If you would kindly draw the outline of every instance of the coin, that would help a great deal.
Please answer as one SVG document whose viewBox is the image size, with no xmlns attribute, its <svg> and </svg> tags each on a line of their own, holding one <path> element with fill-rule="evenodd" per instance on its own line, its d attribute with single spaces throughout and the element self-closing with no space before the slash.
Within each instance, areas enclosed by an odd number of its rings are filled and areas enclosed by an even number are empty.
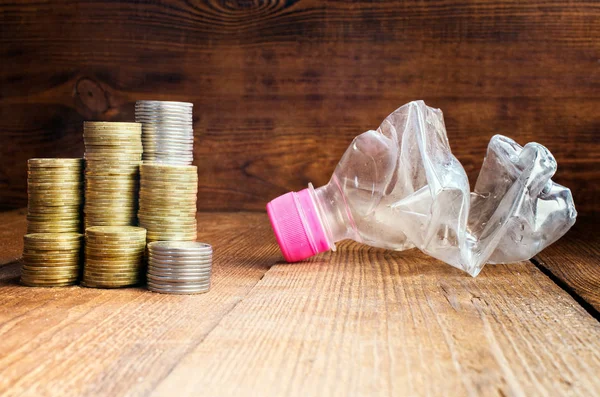
<svg viewBox="0 0 600 397">
<path fill-rule="evenodd" d="M 21 278 L 21 284 L 28 286 L 39 287 L 54 287 L 74 285 L 78 282 L 79 276 L 72 275 L 64 276 L 60 278 L 53 279 L 41 278 L 33 278 L 27 275 L 23 275 Z"/>
<path fill-rule="evenodd" d="M 147 286 L 150 291 L 161 293 L 170 294 L 195 294 L 208 292 L 210 288 L 210 283 L 206 283 L 204 284 L 191 287 L 185 287 L 169 285 L 167 286 L 150 282 L 148 282 Z"/>
<path fill-rule="evenodd" d="M 81 158 L 33 158 L 28 160 L 28 166 L 33 167 L 37 167 L 52 168 L 57 167 L 61 168 L 68 167 L 81 167 L 83 164 Z"/>
</svg>

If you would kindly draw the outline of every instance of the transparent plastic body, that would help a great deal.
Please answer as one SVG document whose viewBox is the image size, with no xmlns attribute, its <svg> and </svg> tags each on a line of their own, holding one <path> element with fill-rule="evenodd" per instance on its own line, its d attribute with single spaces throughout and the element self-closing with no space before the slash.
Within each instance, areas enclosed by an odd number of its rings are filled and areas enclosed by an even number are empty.
<svg viewBox="0 0 600 397">
<path fill-rule="evenodd" d="M 368 131 L 356 137 L 341 159 L 329 183 L 316 189 L 309 187 L 331 247 L 339 240 L 352 239 L 372 246 L 401 251 L 415 247 L 429 255 L 476 276 L 485 263 L 505 263 L 528 259 L 559 238 L 574 224 L 577 215 L 570 190 L 550 180 L 556 169 L 556 161 L 544 146 L 532 142 L 522 147 L 509 138 L 497 135 L 491 139 L 483 165 L 472 194 L 464 168 L 451 153 L 441 110 L 428 107 L 420 100 L 403 106 L 388 116 L 376 131 Z"/>
</svg>

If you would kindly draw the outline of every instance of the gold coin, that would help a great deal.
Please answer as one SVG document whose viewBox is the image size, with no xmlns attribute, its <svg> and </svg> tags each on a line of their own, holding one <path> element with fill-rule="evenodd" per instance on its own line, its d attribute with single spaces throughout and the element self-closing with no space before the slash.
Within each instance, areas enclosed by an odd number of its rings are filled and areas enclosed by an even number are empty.
<svg viewBox="0 0 600 397">
<path fill-rule="evenodd" d="M 145 236 L 141 238 L 134 236 L 118 237 L 120 238 L 95 236 L 88 235 L 86 238 L 86 244 L 96 247 L 102 247 L 115 248 L 112 246 L 121 247 L 134 247 L 143 246 L 145 243 Z"/>
<path fill-rule="evenodd" d="M 141 182 L 140 185 L 140 195 L 142 192 L 149 195 L 162 194 L 168 194 L 168 192 L 172 192 L 172 194 L 183 197 L 197 197 L 197 185 L 193 184 L 181 185 L 166 183 L 160 186 L 156 184 L 152 184 Z"/>
<path fill-rule="evenodd" d="M 86 175 L 88 172 L 124 172 L 126 171 L 131 172 L 135 172 L 141 162 L 137 160 L 105 160 L 87 159 L 86 162 Z"/>
<path fill-rule="evenodd" d="M 182 219 L 187 220 L 191 219 L 195 220 L 197 213 L 194 207 L 193 209 L 185 210 L 171 211 L 165 210 L 158 212 L 151 212 L 141 211 L 138 213 L 138 217 L 150 219 L 158 218 L 159 219 Z"/>
<path fill-rule="evenodd" d="M 141 275 L 146 273 L 145 267 L 141 264 L 127 265 L 129 264 L 110 264 L 106 263 L 96 264 L 86 264 L 83 270 L 89 273 L 125 273 L 136 274 Z"/>
<path fill-rule="evenodd" d="M 101 121 L 84 121 L 84 130 L 94 129 L 95 130 L 104 130 L 111 129 L 115 128 L 119 130 L 137 130 L 141 131 L 142 123 L 136 122 L 123 122 Z"/>
<path fill-rule="evenodd" d="M 77 280 L 78 279 L 65 281 L 48 283 L 39 283 L 35 281 L 32 281 L 21 278 L 21 284 L 22 284 L 27 287 L 66 287 L 77 284 Z"/>
<path fill-rule="evenodd" d="M 45 181 L 39 182 L 28 179 L 28 188 L 44 189 L 65 190 L 70 190 L 77 189 L 83 186 L 83 178 L 81 177 L 76 180 L 70 181 Z"/>
<path fill-rule="evenodd" d="M 54 250 L 55 254 L 50 250 L 41 251 L 43 250 L 36 250 L 24 249 L 22 258 L 27 261 L 28 259 L 35 260 L 56 261 L 60 261 L 77 260 L 80 256 L 80 250 L 76 250 L 74 249 L 69 251 L 65 250 Z"/>
<path fill-rule="evenodd" d="M 86 235 L 103 236 L 117 236 L 144 236 L 146 231 L 143 228 L 131 226 L 129 227 L 98 227 L 88 228 L 86 231 Z"/>
<path fill-rule="evenodd" d="M 163 224 L 166 226 L 178 225 L 185 226 L 193 226 L 197 224 L 196 218 L 192 216 L 184 218 L 185 217 L 159 217 L 161 216 L 152 217 L 138 213 L 138 221 L 141 223 L 146 223 L 150 225 Z"/>
<path fill-rule="evenodd" d="M 27 225 L 27 233 L 33 234 L 34 233 L 76 233 L 81 231 L 81 225 L 58 226 L 48 225 Z"/>
<path fill-rule="evenodd" d="M 73 221 L 78 220 L 81 224 L 82 220 L 81 214 L 77 213 L 70 214 L 52 214 L 32 215 L 28 214 L 26 218 L 28 222 L 41 223 L 49 223 L 58 222 Z"/>
<path fill-rule="evenodd" d="M 189 198 L 169 198 L 169 196 L 166 196 L 158 198 L 150 198 L 145 195 L 140 195 L 140 201 L 139 199 L 140 208 L 146 208 L 150 210 L 158 210 L 163 208 L 182 209 L 189 209 L 196 208 L 197 199 L 195 198 L 187 199 Z"/>
<path fill-rule="evenodd" d="M 51 271 L 44 270 L 40 270 L 40 268 L 30 268 L 33 270 L 23 268 L 21 274 L 22 276 L 26 276 L 27 278 L 52 279 L 72 277 L 78 277 L 80 270 L 78 267 L 73 267 L 72 269 L 68 269 L 62 268 L 58 271 L 50 270 Z"/>
<path fill-rule="evenodd" d="M 165 241 L 192 241 L 196 240 L 197 236 L 195 235 L 151 235 L 147 240 L 148 242 Z"/>
<path fill-rule="evenodd" d="M 82 211 L 81 210 L 81 206 L 77 205 L 71 205 L 67 206 L 50 207 L 42 206 L 32 208 L 28 208 L 28 213 L 31 214 L 41 215 L 50 214 L 48 215 L 57 214 L 62 214 L 60 213 L 68 214 Z"/>
<path fill-rule="evenodd" d="M 56 241 L 63 242 L 81 242 L 83 239 L 83 234 L 76 233 L 68 234 L 27 234 L 24 236 L 25 242 L 58 242 Z"/>
<path fill-rule="evenodd" d="M 103 161 L 116 160 L 137 161 L 141 157 L 142 151 L 137 149 L 133 150 L 119 148 L 119 150 L 101 150 L 99 149 L 91 151 L 86 151 L 85 156 L 86 160 L 95 160 L 97 159 Z"/>
<path fill-rule="evenodd" d="M 82 158 L 33 158 L 28 160 L 28 165 L 35 167 L 51 167 L 49 168 L 57 167 L 82 166 Z"/>
<path fill-rule="evenodd" d="M 57 286 L 63 286 L 76 284 L 79 278 L 79 275 L 72 274 L 64 275 L 57 277 L 41 277 L 27 274 L 21 276 L 21 283 L 25 285 L 32 286 L 46 287 Z"/>
<path fill-rule="evenodd" d="M 103 154 L 111 156 L 112 155 L 126 155 L 130 156 L 136 154 L 143 154 L 143 149 L 141 144 L 139 145 L 121 145 L 117 146 L 113 145 L 86 145 L 86 155 L 92 154 L 95 155 L 99 155 Z"/>
<path fill-rule="evenodd" d="M 144 252 L 143 250 L 139 252 L 130 252 L 128 253 L 124 252 L 120 253 L 116 252 L 111 253 L 103 252 L 86 251 L 85 256 L 85 260 L 88 261 L 92 260 L 96 261 L 117 262 L 138 262 L 142 260 L 144 256 Z"/>
<path fill-rule="evenodd" d="M 93 279 L 96 281 L 105 281 L 103 282 L 134 280 L 140 279 L 145 276 L 144 271 L 135 269 L 122 271 L 107 271 L 92 269 L 88 269 L 84 268 L 83 273 L 84 279 L 88 280 Z"/>
<path fill-rule="evenodd" d="M 86 178 L 86 187 L 91 188 L 101 187 L 99 188 L 108 187 L 120 186 L 129 187 L 139 187 L 139 180 L 136 178 L 108 178 L 104 177 L 102 178 Z"/>
<path fill-rule="evenodd" d="M 85 175 L 98 175 L 102 176 L 107 175 L 122 175 L 139 174 L 139 162 L 135 161 L 126 163 L 127 162 L 113 162 L 113 164 L 108 163 L 104 162 L 99 162 L 91 161 L 86 166 Z"/>
<path fill-rule="evenodd" d="M 81 223 L 81 219 L 78 217 L 74 217 L 70 219 L 61 219 L 63 220 L 55 219 L 48 219 L 47 217 L 43 220 L 32 219 L 28 220 L 28 225 L 40 226 L 47 225 L 63 226 L 70 225 L 76 225 Z"/>
<path fill-rule="evenodd" d="M 197 180 L 198 176 L 197 172 L 176 172 L 172 173 L 168 172 L 158 172 L 150 171 L 141 168 L 144 166 L 140 166 L 140 173 L 145 180 L 154 181 L 152 180 L 161 181 L 175 181 L 182 180 L 180 181 Z"/>
<path fill-rule="evenodd" d="M 140 167 L 141 172 L 148 174 L 159 174 L 163 175 L 166 173 L 170 173 L 178 175 L 183 175 L 187 173 L 193 174 L 197 174 L 197 166 L 193 165 L 175 165 L 171 164 L 149 163 L 143 163 Z"/>
<path fill-rule="evenodd" d="M 65 183 L 79 183 L 83 182 L 83 173 L 76 175 L 43 175 L 28 173 L 28 183 L 39 184 L 46 183 L 44 184 Z"/>
</svg>

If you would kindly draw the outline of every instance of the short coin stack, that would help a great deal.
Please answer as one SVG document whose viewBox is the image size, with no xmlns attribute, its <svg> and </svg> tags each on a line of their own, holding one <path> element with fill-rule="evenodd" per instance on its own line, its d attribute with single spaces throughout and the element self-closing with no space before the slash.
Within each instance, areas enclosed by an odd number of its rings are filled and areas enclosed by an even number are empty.
<svg viewBox="0 0 600 397">
<path fill-rule="evenodd" d="M 148 264 L 148 289 L 155 292 L 173 294 L 191 294 L 207 292 L 209 290 L 212 268 L 212 247 L 207 244 L 196 242 L 159 241 L 148 244 L 149 259 Z"/>
<path fill-rule="evenodd" d="M 140 226 L 147 228 L 147 238 L 149 242 L 156 241 L 193 241 L 197 238 L 196 207 L 198 179 L 197 166 L 182 166 L 162 164 L 149 164 L 143 163 L 140 168 L 141 183 L 138 218 Z"/>
<path fill-rule="evenodd" d="M 24 235 L 24 247 L 22 263 L 21 283 L 28 286 L 41 287 L 56 287 L 76 284 L 80 275 L 81 265 L 81 251 L 83 235 L 76 233 L 34 233 Z"/>
<path fill-rule="evenodd" d="M 85 158 L 86 162 L 85 173 L 85 227 L 96 226 L 124 226 L 137 224 L 136 212 L 137 208 L 137 195 L 139 184 L 139 166 L 142 154 L 141 133 L 141 124 L 137 123 L 111 122 L 84 122 L 84 128 Z"/>
<path fill-rule="evenodd" d="M 126 226 L 97 226 L 87 228 L 85 234 L 85 257 L 83 277 L 83 285 L 88 287 L 107 288 L 116 288 L 140 284 L 144 279 L 144 258 L 146 242 L 146 230 L 140 227 Z"/>
<path fill-rule="evenodd" d="M 143 123 L 143 144 L 144 150 L 143 157 L 144 163 L 159 163 L 183 165 L 190 165 L 193 160 L 193 140 L 194 142 L 192 111 L 193 104 L 182 102 L 154 101 L 136 101 L 135 116 L 137 122 Z"/>
<path fill-rule="evenodd" d="M 27 218 L 28 222 L 27 233 L 64 233 L 79 232 L 81 228 L 81 209 L 83 202 L 83 159 L 54 158 L 37 159 L 28 159 L 28 211 Z"/>
</svg>

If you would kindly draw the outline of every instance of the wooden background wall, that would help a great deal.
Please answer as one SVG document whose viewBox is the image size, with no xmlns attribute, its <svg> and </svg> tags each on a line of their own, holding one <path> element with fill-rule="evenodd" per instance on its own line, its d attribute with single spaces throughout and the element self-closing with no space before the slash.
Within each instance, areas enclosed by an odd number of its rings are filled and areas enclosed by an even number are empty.
<svg viewBox="0 0 600 397">
<path fill-rule="evenodd" d="M 544 144 L 555 154 L 560 168 L 554 180 L 571 187 L 580 213 L 596 211 L 600 192 L 600 1 L 528 0 L 429 1 L 193 0 L 94 1 L 5 0 L 0 3 L 0 208 L 26 206 L 26 162 L 27 158 L 83 155 L 82 124 L 84 120 L 132 121 L 135 100 L 150 99 L 192 101 L 195 105 L 195 161 L 200 169 L 199 210 L 263 210 L 267 201 L 289 190 L 325 183 L 352 137 L 368 129 L 376 128 L 387 114 L 410 100 L 421 99 L 444 111 L 451 146 L 474 182 L 491 135 L 505 133 L 522 144 L 534 140 Z"/>
</svg>

